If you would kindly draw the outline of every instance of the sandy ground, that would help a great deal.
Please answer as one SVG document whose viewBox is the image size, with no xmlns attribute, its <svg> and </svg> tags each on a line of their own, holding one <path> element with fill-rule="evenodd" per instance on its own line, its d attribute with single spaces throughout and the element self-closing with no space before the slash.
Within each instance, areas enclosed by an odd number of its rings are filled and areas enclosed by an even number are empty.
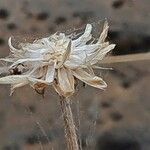
<svg viewBox="0 0 150 150">
<path fill-rule="evenodd" d="M 0 57 L 8 56 L 9 50 L 7 44 L 8 36 L 18 37 L 16 39 L 41 37 L 42 36 L 47 36 L 55 31 L 60 30 L 67 32 L 70 27 L 72 31 L 74 27 L 78 28 L 89 22 L 95 22 L 108 18 L 110 25 L 110 30 L 108 38 L 110 41 L 117 44 L 116 49 L 111 53 L 116 55 L 142 52 L 146 52 L 150 50 L 150 16 L 149 12 L 150 0 L 100 0 L 82 0 L 84 1 L 76 0 L 30 0 L 0 0 Z M 81 139 L 83 149 L 88 150 L 150 150 L 150 92 L 150 69 L 149 67 L 150 61 L 141 61 L 141 62 L 110 64 L 114 69 L 113 71 L 96 71 L 108 82 L 108 87 L 106 91 L 101 91 L 88 86 L 84 88 L 80 83 L 73 99 L 72 106 L 74 113 L 76 124 L 79 128 L 78 132 Z M 58 150 L 65 150 L 65 145 L 61 114 L 59 106 L 59 98 L 52 88 L 47 89 L 45 95 L 44 99 L 28 86 L 17 90 L 11 98 L 9 95 L 10 86 L 4 86 L 0 85 L 0 146 L 0 150 L 38 150 L 42 149 L 47 150 L 51 149 Z"/>
</svg>

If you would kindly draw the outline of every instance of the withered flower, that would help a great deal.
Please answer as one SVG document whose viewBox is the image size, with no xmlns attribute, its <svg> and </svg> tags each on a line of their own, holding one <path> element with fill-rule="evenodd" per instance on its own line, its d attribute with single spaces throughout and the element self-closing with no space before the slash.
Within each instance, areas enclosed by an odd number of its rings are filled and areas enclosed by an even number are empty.
<svg viewBox="0 0 150 150">
<path fill-rule="evenodd" d="M 78 38 L 72 39 L 70 35 L 66 35 L 63 33 L 56 33 L 48 37 L 36 40 L 31 43 L 20 43 L 17 48 L 12 46 L 11 38 L 9 38 L 8 44 L 10 48 L 10 56 L 6 58 L 2 58 L 1 61 L 7 62 L 10 73 L 11 74 L 0 78 L 0 84 L 11 84 L 11 93 L 13 93 L 14 89 L 21 87 L 27 84 L 31 85 L 35 90 L 39 91 L 45 89 L 48 85 L 52 85 L 59 95 L 66 97 L 71 96 L 75 91 L 74 85 L 75 83 L 75 78 L 76 78 L 89 85 L 97 88 L 102 89 L 106 88 L 107 84 L 103 80 L 102 78 L 95 75 L 93 69 L 98 67 L 97 63 L 103 59 L 105 55 L 115 47 L 115 45 L 105 41 L 109 27 L 107 21 L 104 24 L 103 30 L 100 36 L 96 42 L 92 42 L 92 33 L 91 35 L 92 28 L 92 24 L 87 24 L 84 33 L 80 36 Z"/>
</svg>

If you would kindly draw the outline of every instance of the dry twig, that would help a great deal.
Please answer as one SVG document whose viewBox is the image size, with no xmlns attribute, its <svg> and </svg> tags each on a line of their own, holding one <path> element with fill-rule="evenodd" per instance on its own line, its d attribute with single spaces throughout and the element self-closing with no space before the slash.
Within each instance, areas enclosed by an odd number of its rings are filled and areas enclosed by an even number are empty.
<svg viewBox="0 0 150 150">
<path fill-rule="evenodd" d="M 124 62 L 140 61 L 146 60 L 150 60 L 150 52 L 146 53 L 134 54 L 125 55 L 117 56 L 112 56 L 106 57 L 99 63 L 104 64 L 119 63 Z"/>
</svg>

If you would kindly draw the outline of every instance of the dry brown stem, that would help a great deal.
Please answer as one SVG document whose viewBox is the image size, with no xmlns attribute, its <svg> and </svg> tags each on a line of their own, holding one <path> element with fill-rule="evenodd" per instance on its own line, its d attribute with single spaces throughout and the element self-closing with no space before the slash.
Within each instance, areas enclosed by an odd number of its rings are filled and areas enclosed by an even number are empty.
<svg viewBox="0 0 150 150">
<path fill-rule="evenodd" d="M 61 98 L 60 102 L 63 118 L 64 122 L 65 136 L 67 145 L 67 149 L 70 150 L 79 150 L 78 141 L 76 131 L 75 125 L 74 123 L 72 111 L 70 105 L 70 99 L 66 98 Z"/>
<path fill-rule="evenodd" d="M 119 56 L 109 56 L 103 59 L 100 63 L 100 64 L 104 64 L 117 63 L 126 62 L 141 61 L 146 60 L 150 60 L 150 52 L 146 53 L 142 53 L 136 54 L 123 55 Z"/>
</svg>

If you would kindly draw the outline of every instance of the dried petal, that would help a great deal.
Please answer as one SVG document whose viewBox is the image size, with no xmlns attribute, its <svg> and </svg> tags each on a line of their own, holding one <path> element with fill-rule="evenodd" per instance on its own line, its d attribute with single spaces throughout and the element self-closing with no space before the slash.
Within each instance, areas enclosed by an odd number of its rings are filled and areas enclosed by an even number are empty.
<svg viewBox="0 0 150 150">
<path fill-rule="evenodd" d="M 28 76 L 26 75 L 9 75 L 11 76 L 7 76 L 0 78 L 0 84 L 19 84 L 19 83 L 28 81 Z"/>
<path fill-rule="evenodd" d="M 58 64 L 56 68 L 58 69 L 59 68 L 63 65 L 68 58 L 71 52 L 71 41 L 69 41 L 69 43 L 67 47 L 67 49 L 63 55 L 62 61 L 59 63 Z"/>
<path fill-rule="evenodd" d="M 49 84 L 46 80 L 38 79 L 32 77 L 28 77 L 28 80 L 31 85 L 34 85 L 38 83 L 42 83 L 48 85 Z"/>
<path fill-rule="evenodd" d="M 46 82 L 51 83 L 53 82 L 55 73 L 55 69 L 56 63 L 53 64 L 48 66 L 47 72 L 46 75 L 46 80 L 45 78 Z"/>
<path fill-rule="evenodd" d="M 16 84 L 11 85 L 11 90 L 10 95 L 12 95 L 17 87 L 18 88 L 19 88 L 24 86 L 28 84 L 28 81 L 24 81 L 26 82 L 23 82 Z"/>
<path fill-rule="evenodd" d="M 91 86 L 101 89 L 103 89 L 107 87 L 107 84 L 102 80 L 103 79 L 97 76 L 94 76 L 90 74 L 89 74 L 85 71 L 82 69 L 77 69 L 73 71 L 72 71 L 74 76 L 80 80 Z"/>
<path fill-rule="evenodd" d="M 10 51 L 13 53 L 17 53 L 19 50 L 13 47 L 12 44 L 12 38 L 11 36 L 8 40 L 8 44 L 10 48 Z"/>
<path fill-rule="evenodd" d="M 21 64 L 26 62 L 30 63 L 29 62 L 33 63 L 31 62 L 38 62 L 43 60 L 41 59 L 32 59 L 29 58 L 25 59 L 20 59 L 13 63 L 10 67 L 10 68 L 16 65 Z"/>
<path fill-rule="evenodd" d="M 87 24 L 85 30 L 84 34 L 79 37 L 79 38 L 73 41 L 73 44 L 76 48 L 76 46 L 80 46 L 84 45 L 92 38 L 91 33 L 92 29 L 92 25 L 91 24 Z"/>
<path fill-rule="evenodd" d="M 104 48 L 110 44 L 107 41 L 106 43 L 100 44 L 85 45 L 80 47 L 74 48 L 71 53 L 69 59 L 65 62 L 65 66 L 69 68 L 76 69 L 74 68 L 80 67 L 86 65 L 90 65 L 90 61 L 100 53 L 101 55 L 101 50 L 102 52 Z"/>
<path fill-rule="evenodd" d="M 92 58 L 89 58 L 89 61 L 90 65 L 93 65 L 97 63 L 105 57 L 105 55 L 113 49 L 114 49 L 115 45 L 116 44 L 112 44 L 98 51 L 98 53 L 97 53 L 90 57 Z"/>
<path fill-rule="evenodd" d="M 108 24 L 107 19 L 104 23 L 103 31 L 102 32 L 99 38 L 98 43 L 103 43 L 105 40 L 107 36 L 109 27 Z"/>
</svg>

